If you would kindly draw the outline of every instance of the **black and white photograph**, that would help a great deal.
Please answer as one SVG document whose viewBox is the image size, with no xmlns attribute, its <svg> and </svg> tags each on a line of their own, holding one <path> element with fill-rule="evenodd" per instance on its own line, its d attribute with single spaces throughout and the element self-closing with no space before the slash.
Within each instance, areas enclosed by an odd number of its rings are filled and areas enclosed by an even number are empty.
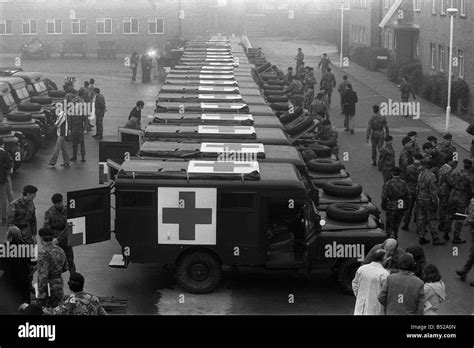
<svg viewBox="0 0 474 348">
<path fill-rule="evenodd" d="M 251 341 L 250 332 L 264 336 L 262 342 L 291 343 L 319 338 L 336 343 L 368 343 L 380 339 L 406 345 L 473 345 L 474 295 L 474 0 L 0 0 L 0 322 L 6 333 L 0 335 L 0 346 L 98 343 L 87 332 L 94 332 L 104 344 L 132 342 L 134 347 L 159 334 L 194 345 L 193 336 L 220 342 L 216 335 L 238 334 L 227 343 Z M 189 337 L 177 328 L 190 326 Z M 313 338 L 305 336 L 317 327 L 319 331 Z"/>
</svg>

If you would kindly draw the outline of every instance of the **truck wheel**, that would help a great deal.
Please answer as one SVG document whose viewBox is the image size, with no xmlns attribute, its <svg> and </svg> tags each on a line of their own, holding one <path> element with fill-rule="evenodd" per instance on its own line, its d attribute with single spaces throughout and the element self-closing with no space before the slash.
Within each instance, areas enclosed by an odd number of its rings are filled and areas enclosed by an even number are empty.
<svg viewBox="0 0 474 348">
<path fill-rule="evenodd" d="M 357 197 L 362 193 L 362 186 L 356 183 L 353 183 L 342 180 L 333 180 L 335 181 L 330 181 L 323 184 L 323 191 L 327 194 L 331 196 L 348 198 Z"/>
<path fill-rule="evenodd" d="M 353 294 L 352 285 L 352 281 L 354 278 L 357 270 L 362 264 L 355 259 L 344 259 L 340 264 L 337 269 L 337 279 L 339 284 L 344 292 L 348 294 Z"/>
<path fill-rule="evenodd" d="M 309 146 L 309 150 L 310 149 L 314 152 L 317 157 L 331 157 L 332 151 L 330 147 L 323 145 L 316 144 L 312 144 L 310 145 Z"/>
<path fill-rule="evenodd" d="M 275 96 L 284 96 L 284 94 L 283 90 L 279 90 L 267 89 L 268 90 L 264 90 L 264 94 L 266 97 Z"/>
<path fill-rule="evenodd" d="M 41 105 L 47 105 L 52 103 L 52 99 L 51 97 L 43 96 L 34 96 L 36 97 L 31 97 L 30 100 L 31 103 L 37 103 Z"/>
<path fill-rule="evenodd" d="M 326 211 L 327 217 L 331 219 L 339 222 L 358 223 L 367 222 L 369 215 L 368 209 L 360 205 L 348 203 L 335 203 L 329 205 Z"/>
<path fill-rule="evenodd" d="M 20 111 L 31 112 L 40 111 L 41 109 L 41 105 L 35 102 L 23 102 L 25 103 L 20 103 L 18 106 L 18 110 Z"/>
<path fill-rule="evenodd" d="M 282 102 L 278 103 L 272 103 L 268 105 L 274 110 L 288 111 L 289 107 L 289 103 L 287 102 Z"/>
<path fill-rule="evenodd" d="M 281 96 L 277 95 L 268 95 L 266 99 L 268 103 L 288 102 L 289 99 L 286 96 L 282 95 Z"/>
<path fill-rule="evenodd" d="M 32 119 L 32 115 L 30 113 L 22 112 L 13 112 L 6 115 L 8 121 L 17 122 L 27 122 L 31 120 Z"/>
<path fill-rule="evenodd" d="M 26 137 L 23 141 L 23 155 L 22 160 L 26 162 L 27 162 L 33 159 L 37 151 L 37 148 L 35 144 L 31 139 L 27 138 Z"/>
<path fill-rule="evenodd" d="M 10 134 L 11 132 L 11 126 L 9 125 L 0 123 L 0 134 Z"/>
<path fill-rule="evenodd" d="M 62 98 L 66 96 L 66 92 L 61 90 L 50 90 L 48 93 L 49 97 L 56 98 Z"/>
<path fill-rule="evenodd" d="M 209 293 L 217 287 L 220 281 L 222 273 L 221 266 L 217 259 L 208 253 L 198 251 L 187 255 L 180 261 L 177 267 L 177 278 L 178 282 L 187 292 L 200 294 Z"/>
<path fill-rule="evenodd" d="M 285 82 L 280 80 L 272 79 L 267 81 L 266 81 L 268 85 L 275 86 L 284 86 Z"/>
<path fill-rule="evenodd" d="M 302 116 L 297 119 L 286 126 L 285 127 L 286 132 L 290 135 L 294 135 L 299 134 L 303 132 L 309 128 L 314 124 L 312 119 L 310 117 L 306 117 Z"/>
<path fill-rule="evenodd" d="M 315 160 L 310 160 L 307 164 L 307 166 L 309 170 L 321 173 L 327 173 L 329 174 L 334 173 L 338 173 L 342 168 L 342 164 L 338 161 L 333 160 L 329 159 L 313 159 Z"/>
</svg>

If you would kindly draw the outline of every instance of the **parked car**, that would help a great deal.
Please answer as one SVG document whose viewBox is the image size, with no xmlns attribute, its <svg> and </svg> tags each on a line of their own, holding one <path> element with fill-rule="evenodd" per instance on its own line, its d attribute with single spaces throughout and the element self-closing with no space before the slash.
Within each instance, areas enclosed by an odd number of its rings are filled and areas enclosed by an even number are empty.
<svg viewBox="0 0 474 348">
<path fill-rule="evenodd" d="M 34 40 L 24 45 L 21 50 L 21 58 L 24 59 L 49 59 L 51 56 L 51 49 L 49 45 L 46 45 L 42 43 L 39 39 L 34 39 Z"/>
</svg>

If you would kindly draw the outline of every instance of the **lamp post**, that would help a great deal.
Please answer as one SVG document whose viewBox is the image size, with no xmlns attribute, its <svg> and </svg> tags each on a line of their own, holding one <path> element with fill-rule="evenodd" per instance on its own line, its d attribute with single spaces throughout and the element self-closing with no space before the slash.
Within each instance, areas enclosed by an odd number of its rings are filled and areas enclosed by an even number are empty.
<svg viewBox="0 0 474 348">
<path fill-rule="evenodd" d="M 341 35 L 340 42 L 341 40 L 340 51 L 340 67 L 343 68 L 343 48 L 344 30 L 344 11 L 346 10 L 350 10 L 350 7 L 346 8 L 344 7 L 345 1 L 341 1 Z"/>
<path fill-rule="evenodd" d="M 453 43 L 453 38 L 454 16 L 458 13 L 458 9 L 454 8 L 449 8 L 446 10 L 450 18 L 450 32 L 449 57 L 448 80 L 448 91 L 446 113 L 446 120 L 445 129 L 447 133 L 449 130 L 449 124 L 451 109 L 451 90 L 452 82 L 451 75 L 452 77 Z"/>
</svg>

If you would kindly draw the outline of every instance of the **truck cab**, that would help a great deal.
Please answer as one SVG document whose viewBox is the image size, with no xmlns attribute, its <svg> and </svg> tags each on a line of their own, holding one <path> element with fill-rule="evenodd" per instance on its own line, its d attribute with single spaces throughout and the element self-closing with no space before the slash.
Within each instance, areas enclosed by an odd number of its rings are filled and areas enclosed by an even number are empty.
<svg viewBox="0 0 474 348">
<path fill-rule="evenodd" d="M 71 240 L 78 244 L 88 244 L 110 239 L 111 194 L 115 196 L 115 235 L 123 252 L 113 256 L 110 267 L 126 267 L 130 262 L 147 263 L 175 267 L 177 280 L 181 287 L 191 293 L 209 293 L 217 287 L 221 278 L 223 265 L 260 267 L 270 270 L 292 269 L 297 270 L 309 270 L 328 267 L 335 271 L 344 290 L 348 290 L 360 262 L 372 247 L 386 239 L 386 235 L 363 208 L 356 224 L 338 221 L 338 215 L 333 213 L 324 214 L 318 211 L 296 167 L 288 163 L 224 162 L 192 160 L 188 161 L 170 161 L 131 159 L 121 164 L 111 186 L 68 193 L 68 219 L 73 225 Z M 337 253 L 340 248 L 347 253 Z"/>
</svg>

